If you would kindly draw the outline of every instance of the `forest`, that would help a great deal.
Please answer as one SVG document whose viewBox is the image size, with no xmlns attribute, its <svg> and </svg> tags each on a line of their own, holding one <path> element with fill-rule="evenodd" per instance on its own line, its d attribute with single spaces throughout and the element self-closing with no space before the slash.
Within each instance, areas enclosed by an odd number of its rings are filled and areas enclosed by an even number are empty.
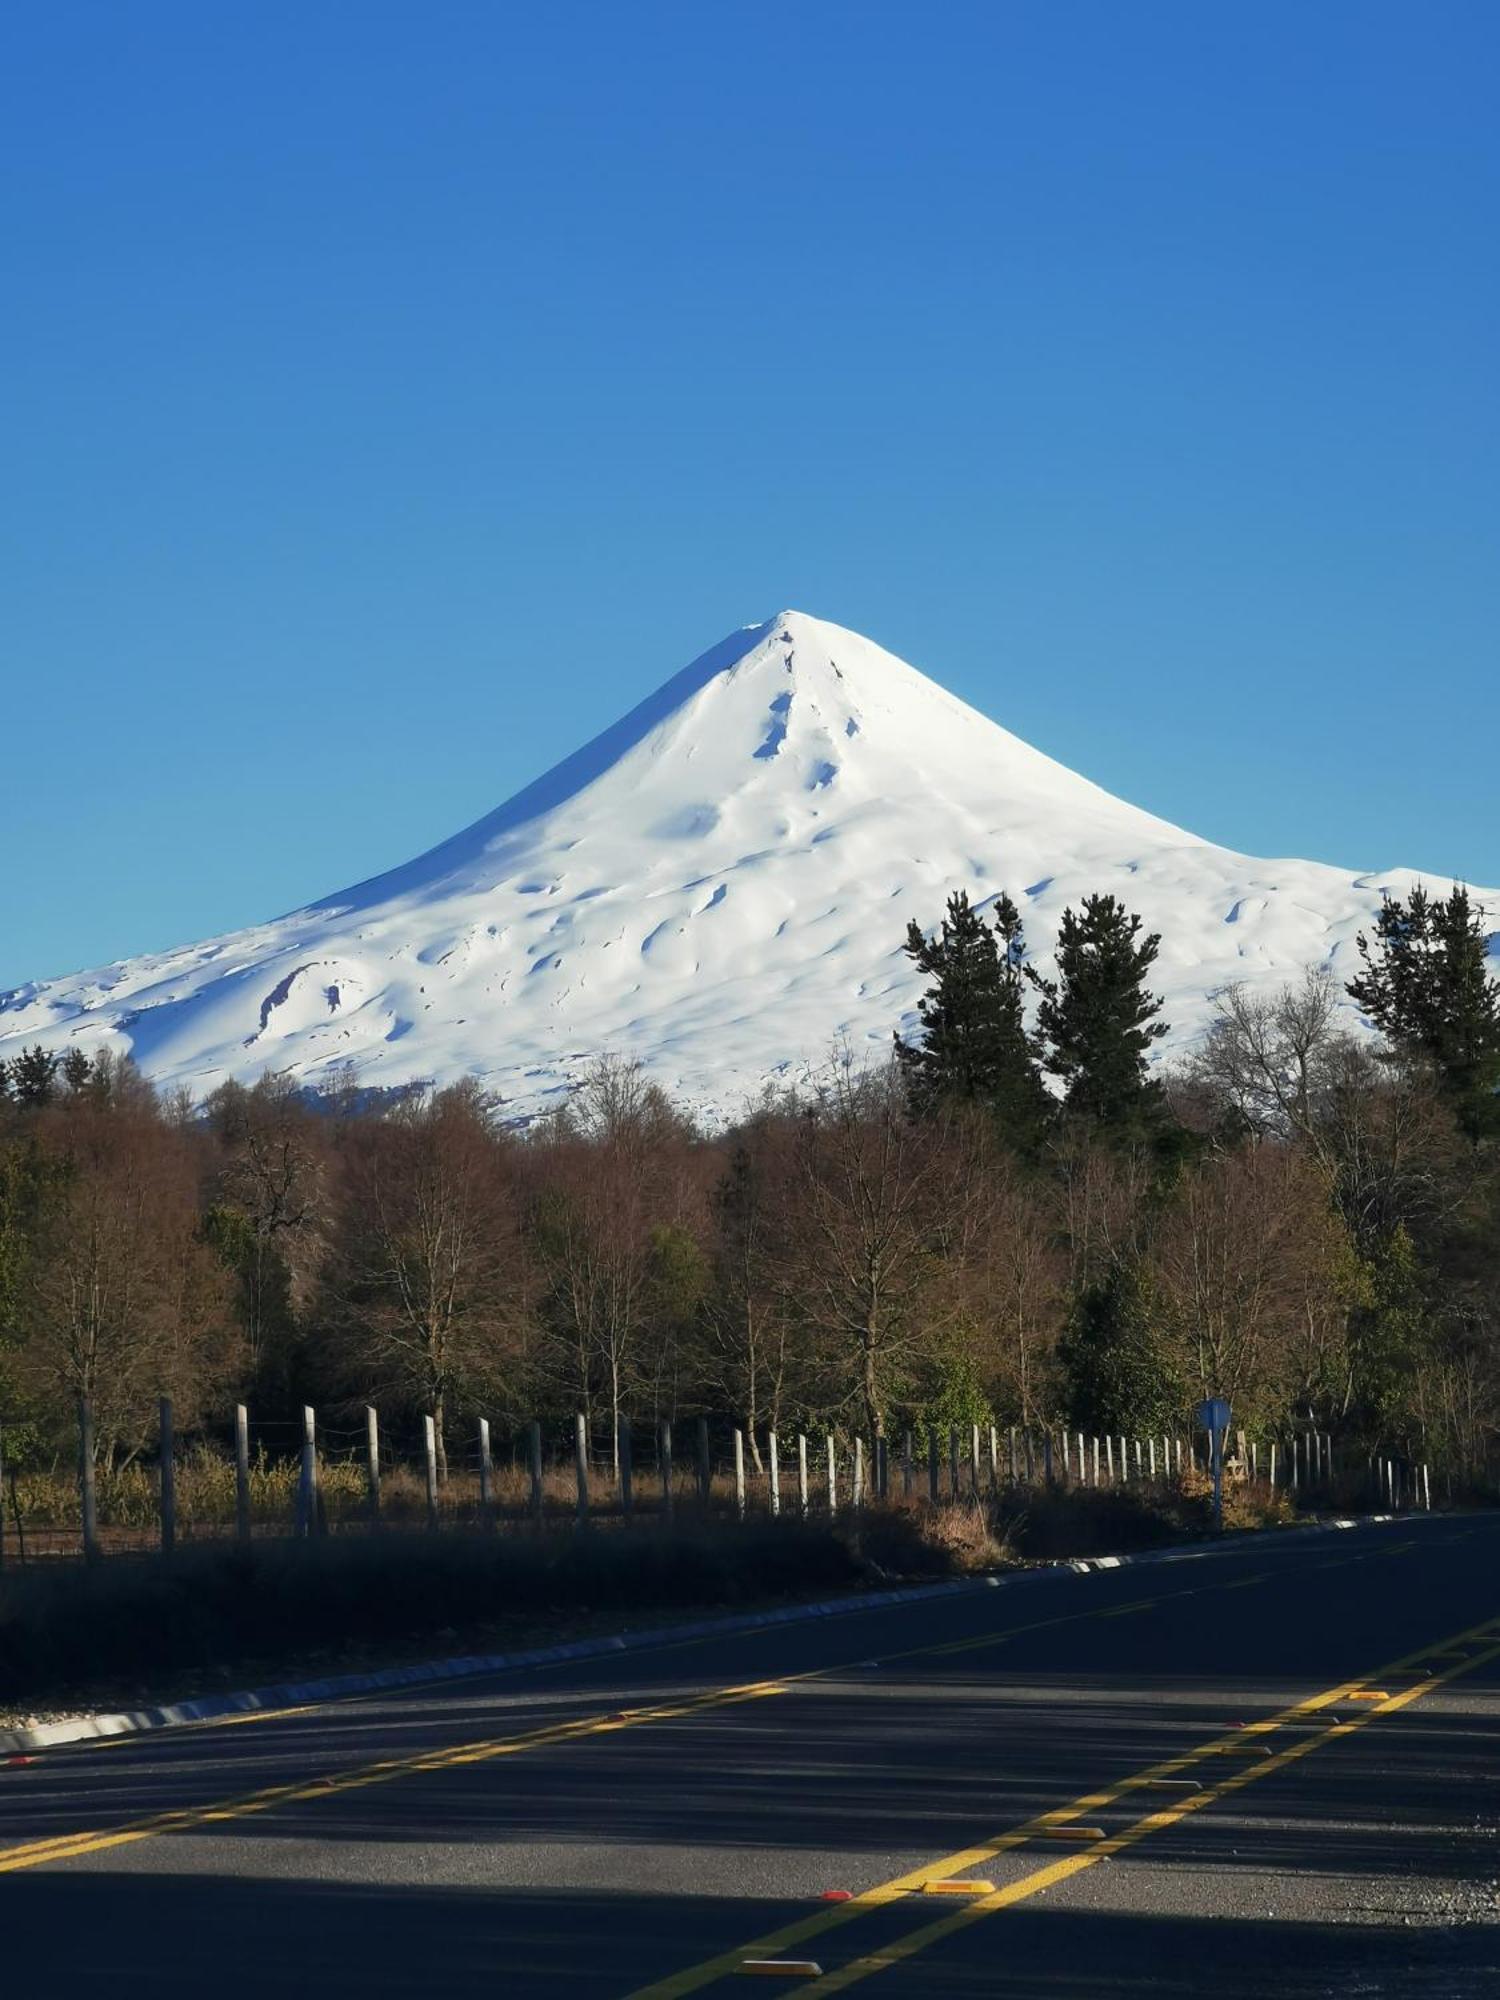
<svg viewBox="0 0 1500 2000">
<path fill-rule="evenodd" d="M 1500 991 L 1489 971 L 1483 916 L 1461 888 L 1438 900 L 1420 891 L 1385 903 L 1345 987 L 1321 969 L 1280 990 L 1234 986 L 1217 995 L 1212 1030 L 1180 1061 L 1152 1061 L 1166 1028 L 1150 983 L 1161 942 L 1111 896 L 1090 897 L 1064 916 L 1053 978 L 1038 975 L 1009 897 L 980 912 L 958 893 L 932 932 L 912 925 L 904 947 L 926 981 L 918 1031 L 873 1061 L 842 1047 L 803 1089 L 765 1094 L 729 1129 L 703 1131 L 628 1054 L 604 1055 L 554 1114 L 522 1124 L 474 1081 L 371 1100 L 351 1074 L 313 1088 L 274 1073 L 205 1097 L 158 1091 L 115 1055 L 29 1048 L 0 1070 L 0 1423 L 10 1467 L 71 1465 L 79 1396 L 89 1398 L 99 1467 L 115 1472 L 154 1452 L 159 1398 L 172 1397 L 179 1438 L 223 1442 L 238 1400 L 291 1437 L 303 1403 L 352 1420 L 370 1403 L 397 1437 L 434 1418 L 441 1476 L 477 1416 L 597 1426 L 708 1415 L 742 1426 L 754 1454 L 770 1429 L 883 1438 L 979 1422 L 1142 1435 L 1181 1428 L 1199 1396 L 1224 1395 L 1252 1440 L 1307 1427 L 1428 1462 L 1468 1490 L 1491 1479 L 1500 1410 Z"/>
</svg>

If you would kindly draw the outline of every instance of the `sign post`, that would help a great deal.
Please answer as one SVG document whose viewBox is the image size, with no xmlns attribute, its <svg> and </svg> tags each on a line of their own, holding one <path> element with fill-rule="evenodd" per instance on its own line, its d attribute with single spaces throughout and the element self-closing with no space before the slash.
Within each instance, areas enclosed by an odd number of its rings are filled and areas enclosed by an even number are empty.
<svg viewBox="0 0 1500 2000">
<path fill-rule="evenodd" d="M 1198 1427 L 1208 1432 L 1210 1447 L 1210 1460 L 1213 1485 L 1213 1507 L 1215 1532 L 1222 1532 L 1222 1489 L 1223 1443 L 1231 1418 L 1231 1406 L 1226 1399 L 1216 1397 L 1203 1400 L 1196 1408 L 1195 1415 Z"/>
</svg>

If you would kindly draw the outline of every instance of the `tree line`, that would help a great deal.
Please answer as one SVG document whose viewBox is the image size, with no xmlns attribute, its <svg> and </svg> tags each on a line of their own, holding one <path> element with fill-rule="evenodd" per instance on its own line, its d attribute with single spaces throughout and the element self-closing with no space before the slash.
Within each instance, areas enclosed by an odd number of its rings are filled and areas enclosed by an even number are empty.
<svg viewBox="0 0 1500 2000">
<path fill-rule="evenodd" d="M 10 1457 L 71 1451 L 76 1397 L 90 1397 L 100 1462 L 114 1468 L 153 1448 L 158 1397 L 172 1396 L 179 1429 L 215 1433 L 239 1399 L 268 1414 L 375 1404 L 394 1425 L 433 1415 L 441 1453 L 479 1411 L 501 1421 L 582 1410 L 611 1437 L 622 1420 L 730 1416 L 756 1448 L 768 1429 L 836 1428 L 874 1438 L 982 1421 L 1139 1435 L 1179 1428 L 1199 1396 L 1224 1394 L 1252 1437 L 1308 1426 L 1482 1478 L 1500 1426 L 1500 990 L 1488 972 L 1482 915 L 1462 888 L 1436 900 L 1419 890 L 1384 904 L 1346 991 L 1368 1025 L 1355 1027 L 1332 976 L 1320 970 L 1279 991 L 1227 988 L 1204 1038 L 1173 1067 L 1151 1061 L 1166 1028 L 1150 982 L 1162 941 L 1110 895 L 1065 912 L 1050 979 L 1029 963 L 1020 912 L 1007 895 L 980 911 L 956 893 L 932 934 L 912 924 L 904 947 L 925 980 L 916 1033 L 872 1065 L 840 1049 L 813 1086 L 764 1096 L 729 1130 L 705 1133 L 633 1060 L 602 1058 L 559 1110 L 522 1128 L 474 1081 L 373 1102 L 348 1076 L 312 1091 L 279 1074 L 222 1086 L 203 1102 L 153 1089 L 126 1059 L 32 1048 L 0 1068 L 0 1412 Z"/>
</svg>

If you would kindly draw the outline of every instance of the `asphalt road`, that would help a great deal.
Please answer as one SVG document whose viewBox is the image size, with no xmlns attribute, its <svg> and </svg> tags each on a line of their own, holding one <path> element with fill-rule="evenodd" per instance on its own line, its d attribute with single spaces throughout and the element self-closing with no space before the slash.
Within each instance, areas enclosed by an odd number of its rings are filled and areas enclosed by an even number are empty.
<svg viewBox="0 0 1500 2000">
<path fill-rule="evenodd" d="M 757 1977 L 749 1992 L 1002 1995 L 1055 2000 L 1114 1995 L 1500 1996 L 1500 1518 L 1416 1520 L 1247 1546 L 766 1631 L 73 1749 L 0 1770 L 0 1983 L 15 1996 L 529 1995 L 670 1996 L 746 1992 L 746 1959 L 803 1960 L 822 1971 Z M 936 1879 L 992 1885 L 939 1894 Z"/>
</svg>

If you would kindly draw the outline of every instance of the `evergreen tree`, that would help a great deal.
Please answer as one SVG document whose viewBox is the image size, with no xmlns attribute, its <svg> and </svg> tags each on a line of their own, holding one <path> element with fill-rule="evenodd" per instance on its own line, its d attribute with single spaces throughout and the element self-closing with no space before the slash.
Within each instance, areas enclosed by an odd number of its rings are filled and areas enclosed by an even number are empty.
<svg viewBox="0 0 1500 2000">
<path fill-rule="evenodd" d="M 80 1048 L 75 1047 L 68 1050 L 60 1065 L 60 1072 L 64 1083 L 71 1093 L 80 1094 L 87 1088 L 94 1073 L 89 1059 Z"/>
<path fill-rule="evenodd" d="M 1407 900 L 1386 897 L 1377 918 L 1374 939 L 1361 934 L 1357 942 L 1364 971 L 1346 986 L 1350 996 L 1399 1053 L 1430 1062 L 1455 1101 L 1466 1130 L 1474 1137 L 1500 1123 L 1495 1094 L 1500 1087 L 1500 985 L 1487 972 L 1488 938 L 1482 927 L 1483 914 L 1460 885 L 1444 900 L 1433 900 L 1419 884 Z"/>
<path fill-rule="evenodd" d="M 1027 971 L 1042 993 L 1037 1025 L 1046 1047 L 1044 1067 L 1063 1082 L 1066 1109 L 1115 1129 L 1138 1130 L 1158 1123 L 1165 1107 L 1159 1086 L 1149 1078 L 1147 1060 L 1152 1044 L 1168 1031 L 1156 1018 L 1162 1003 L 1146 989 L 1145 979 L 1161 945 L 1157 934 L 1141 935 L 1141 920 L 1109 894 L 1085 897 L 1080 913 L 1065 909 L 1059 933 L 1056 982 Z"/>
<path fill-rule="evenodd" d="M 994 929 L 971 906 L 966 891 L 949 896 L 946 918 L 931 939 L 912 921 L 903 950 L 931 983 L 917 1004 L 923 1034 L 914 1044 L 895 1039 L 912 1111 L 921 1117 L 948 1103 L 974 1104 L 993 1112 L 1009 1135 L 1025 1144 L 1048 1116 L 1049 1101 L 1024 1017 L 1024 939 L 1020 915 L 1009 895 L 1001 894 L 994 907 Z"/>
<path fill-rule="evenodd" d="M 17 1103 L 28 1108 L 39 1108 L 50 1102 L 55 1094 L 55 1080 L 59 1058 L 39 1044 L 24 1050 L 11 1061 L 9 1072 L 11 1094 Z"/>
<path fill-rule="evenodd" d="M 1066 1381 L 1069 1422 L 1090 1434 L 1140 1436 L 1177 1428 L 1185 1401 L 1184 1389 L 1154 1319 L 1149 1287 L 1134 1265 L 1121 1265 L 1081 1293 L 1058 1350 Z"/>
</svg>

